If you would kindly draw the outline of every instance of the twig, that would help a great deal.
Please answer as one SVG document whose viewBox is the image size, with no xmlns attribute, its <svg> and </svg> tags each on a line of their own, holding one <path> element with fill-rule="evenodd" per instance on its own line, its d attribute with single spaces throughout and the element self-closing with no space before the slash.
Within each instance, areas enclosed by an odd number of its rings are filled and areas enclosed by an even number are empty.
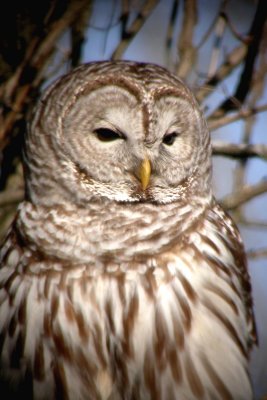
<svg viewBox="0 0 267 400">
<path fill-rule="evenodd" d="M 169 52 L 171 48 L 173 41 L 173 34 L 176 17 L 178 8 L 179 1 L 178 0 L 174 0 L 173 2 L 172 9 L 168 26 L 166 38 L 166 47 Z"/>
<path fill-rule="evenodd" d="M 120 59 L 134 37 L 142 27 L 148 17 L 154 9 L 158 3 L 158 0 L 147 0 L 144 4 L 142 9 L 139 12 L 136 18 L 130 27 L 126 30 L 122 31 L 122 39 L 119 44 L 118 46 L 113 53 L 111 57 L 112 60 L 115 60 Z"/>
<path fill-rule="evenodd" d="M 22 118 L 25 111 L 24 107 L 26 107 L 29 97 L 31 91 L 40 85 L 44 77 L 44 68 L 48 59 L 52 53 L 56 45 L 57 40 L 64 31 L 76 21 L 79 16 L 88 6 L 88 0 L 78 0 L 70 2 L 68 7 L 63 16 L 53 22 L 47 29 L 47 35 L 38 37 L 34 37 L 29 45 L 23 61 L 11 78 L 0 87 L 0 94 L 3 102 L 8 105 L 10 109 L 2 118 L 0 130 L 0 151 L 4 148 L 9 140 L 9 136 L 17 120 Z"/>
<path fill-rule="evenodd" d="M 207 30 L 202 37 L 196 47 L 197 51 L 199 51 L 206 41 L 211 34 L 215 27 L 219 18 L 220 18 L 221 13 L 224 9 L 228 1 L 229 0 L 223 0 L 218 13 L 213 20 Z"/>
<path fill-rule="evenodd" d="M 240 159 L 245 159 L 253 157 L 259 157 L 267 160 L 267 145 L 261 144 L 247 144 L 243 143 L 239 144 L 216 141 L 212 143 L 213 153 L 214 156 L 222 156 Z"/>
<path fill-rule="evenodd" d="M 252 250 L 247 251 L 246 253 L 249 258 L 253 259 L 262 258 L 266 258 L 267 256 L 267 249 L 265 248 L 262 249 Z"/>
<path fill-rule="evenodd" d="M 0 192 L 0 207 L 2 208 L 6 206 L 11 206 L 15 204 L 17 204 L 22 201 L 24 196 L 24 192 L 23 188 L 18 188 L 16 189 L 11 189 Z"/>
<path fill-rule="evenodd" d="M 241 205 L 257 196 L 267 192 L 267 181 L 265 180 L 264 180 L 254 185 L 247 185 L 237 192 L 232 192 L 234 193 L 230 194 L 220 201 L 223 207 L 229 210 L 231 210 L 235 209 Z"/>
<path fill-rule="evenodd" d="M 254 220 L 250 220 L 243 216 L 242 214 L 238 215 L 237 215 L 235 211 L 234 216 L 236 223 L 246 226 L 250 227 L 254 227 L 266 229 L 267 227 L 267 221 Z"/>
<path fill-rule="evenodd" d="M 267 70 L 267 61 L 265 56 L 266 52 L 267 40 L 263 39 L 261 43 L 259 54 L 259 60 L 258 60 L 256 73 L 254 73 L 254 76 L 250 91 L 250 95 L 247 103 L 249 108 L 253 109 L 262 96 L 264 89 L 264 83 Z M 266 155 L 264 149 L 260 146 L 256 144 L 256 147 L 251 145 L 251 137 L 254 130 L 254 125 L 256 121 L 256 116 L 254 115 L 244 120 L 244 126 L 242 142 L 245 149 L 246 145 L 249 151 L 252 150 L 253 155 L 261 154 L 266 160 Z M 246 181 L 246 170 L 248 166 L 248 159 L 246 156 L 239 159 L 239 162 L 236 167 L 234 171 L 234 181 L 233 183 L 236 191 L 240 190 L 244 185 Z M 243 206 L 241 206 L 236 209 L 235 214 L 236 219 L 238 216 L 244 220 Z M 267 32 L 267 25 L 266 27 L 266 34 Z"/>
<path fill-rule="evenodd" d="M 80 14 L 76 21 L 74 21 L 71 27 L 71 63 L 72 67 L 76 67 L 80 62 L 81 61 L 82 49 L 83 46 L 85 41 L 85 33 L 90 15 L 92 10 L 92 6 L 91 2 L 90 2 L 88 7 L 84 9 L 84 12 L 80 13 Z"/>
<path fill-rule="evenodd" d="M 122 0 L 121 4 L 122 10 L 122 12 L 120 17 L 121 33 L 121 40 L 123 40 L 127 35 L 127 26 L 130 16 L 130 12 L 129 1 L 127 0 Z"/>
<path fill-rule="evenodd" d="M 47 58 L 51 53 L 58 39 L 64 30 L 68 27 L 74 24 L 76 20 L 80 18 L 80 14 L 84 12 L 87 8 L 89 4 L 86 0 L 71 1 L 70 5 L 64 15 L 53 24 L 50 31 L 45 37 L 38 47 L 34 57 L 32 61 L 33 66 L 37 68 L 43 65 Z"/>
<path fill-rule="evenodd" d="M 246 54 L 246 50 L 247 46 L 242 44 L 230 52 L 223 63 L 218 69 L 215 75 L 209 79 L 205 81 L 201 87 L 197 91 L 195 94 L 199 102 L 202 102 L 214 89 L 218 84 L 222 82 L 224 78 L 231 74 L 231 73 L 243 60 Z"/>
<path fill-rule="evenodd" d="M 196 0 L 184 0 L 184 16 L 181 31 L 179 35 L 178 48 L 178 52 L 180 61 L 176 67 L 176 74 L 182 78 L 186 78 L 192 67 L 195 63 L 197 52 L 196 54 L 196 49 L 193 45 L 193 38 L 194 28 L 196 24 L 197 20 L 197 5 Z"/>
<path fill-rule="evenodd" d="M 255 62 L 258 54 L 260 43 L 262 36 L 267 15 L 266 0 L 259 0 L 257 8 L 253 22 L 250 30 L 249 35 L 252 39 L 249 43 L 245 60 L 244 67 L 239 80 L 237 87 L 233 96 L 225 100 L 218 108 L 214 114 L 219 116 L 229 110 L 236 109 L 238 104 L 243 104 L 246 98 L 249 91 L 251 85 L 254 67 Z"/>
<path fill-rule="evenodd" d="M 246 151 L 251 154 L 252 157 L 257 155 L 257 153 L 261 153 L 262 149 L 256 148 L 260 145 L 253 146 L 250 142 L 250 138 L 253 131 L 253 127 L 255 122 L 255 115 L 254 115 L 244 120 L 244 126 L 243 137 L 241 145 L 243 150 L 242 157 L 240 157 L 236 166 L 233 172 L 233 186 L 237 192 L 242 189 L 246 182 L 246 170 L 248 166 L 248 158 L 246 155 Z M 237 218 L 243 216 L 243 206 L 239 206 L 235 211 L 235 217 Z M 254 102 L 252 104 L 254 107 L 256 103 L 256 97 Z M 263 150 L 263 157 L 264 155 L 264 148 Z"/>
<path fill-rule="evenodd" d="M 214 45 L 212 51 L 209 68 L 208 69 L 207 77 L 210 78 L 215 74 L 217 67 L 222 42 L 223 36 L 225 30 L 226 24 L 225 14 L 221 12 L 216 24 L 215 31 Z"/>
<path fill-rule="evenodd" d="M 231 32 L 235 38 L 241 42 L 248 44 L 249 43 L 251 39 L 250 37 L 246 35 L 246 36 L 241 35 L 235 28 L 228 15 L 226 12 L 222 11 L 222 13 Z"/>
<path fill-rule="evenodd" d="M 210 130 L 214 130 L 231 123 L 236 121 L 240 119 L 245 119 L 254 115 L 261 112 L 267 111 L 267 104 L 266 104 L 250 109 L 241 109 L 237 112 L 229 115 L 224 115 L 220 117 L 215 118 L 213 114 L 209 117 L 208 118 L 208 125 Z"/>
</svg>

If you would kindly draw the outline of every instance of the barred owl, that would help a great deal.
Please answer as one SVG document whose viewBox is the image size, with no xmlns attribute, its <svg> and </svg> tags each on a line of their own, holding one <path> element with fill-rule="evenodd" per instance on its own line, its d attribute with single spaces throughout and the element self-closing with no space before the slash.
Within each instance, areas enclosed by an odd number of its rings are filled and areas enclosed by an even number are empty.
<svg viewBox="0 0 267 400">
<path fill-rule="evenodd" d="M 253 399 L 248 369 L 249 350 L 256 339 L 250 285 L 243 246 L 237 228 L 213 197 L 211 186 L 211 144 L 206 124 L 192 93 L 178 78 L 156 65 L 120 61 L 94 63 L 83 65 L 60 79 L 49 88 L 38 103 L 26 136 L 25 155 L 26 197 L 19 207 L 12 226 L 2 246 L 0 278 L 0 330 L 1 396 L 5 392 L 5 399 L 25 397 L 29 399 L 143 400 Z"/>
</svg>

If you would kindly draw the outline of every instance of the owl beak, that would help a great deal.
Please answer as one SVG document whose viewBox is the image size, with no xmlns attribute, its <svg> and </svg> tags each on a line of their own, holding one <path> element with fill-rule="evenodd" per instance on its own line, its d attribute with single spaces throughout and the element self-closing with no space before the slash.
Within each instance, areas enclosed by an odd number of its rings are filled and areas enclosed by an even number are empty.
<svg viewBox="0 0 267 400">
<path fill-rule="evenodd" d="M 146 190 L 150 180 L 151 170 L 151 164 L 149 160 L 150 159 L 145 158 L 142 162 L 140 167 L 139 174 L 142 187 L 143 190 Z"/>
</svg>

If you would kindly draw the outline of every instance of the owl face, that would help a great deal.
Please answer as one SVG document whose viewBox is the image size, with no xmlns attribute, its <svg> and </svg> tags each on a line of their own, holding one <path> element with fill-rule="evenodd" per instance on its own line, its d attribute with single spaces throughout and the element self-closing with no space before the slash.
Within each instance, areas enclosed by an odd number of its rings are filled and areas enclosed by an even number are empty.
<svg viewBox="0 0 267 400">
<path fill-rule="evenodd" d="M 164 203 L 185 198 L 188 190 L 197 192 L 198 187 L 208 193 L 210 189 L 207 178 L 210 168 L 210 156 L 209 137 L 203 119 L 192 95 L 182 83 L 163 69 L 154 65 L 120 62 L 118 63 L 98 63 L 99 71 L 92 69 L 91 65 L 78 69 L 71 74 L 72 83 L 77 79 L 79 84 L 73 91 L 66 87 L 69 83 L 68 76 L 53 87 L 43 102 L 45 109 L 37 123 L 35 118 L 33 134 L 39 130 L 40 138 L 50 138 L 46 145 L 45 154 L 51 156 L 50 164 L 58 164 L 58 172 L 55 178 L 50 174 L 51 181 L 56 180 L 57 191 L 60 186 L 79 202 L 86 202 L 93 199 L 102 198 L 118 201 L 151 201 Z M 57 99 L 56 107 L 52 109 L 47 99 Z"/>
</svg>

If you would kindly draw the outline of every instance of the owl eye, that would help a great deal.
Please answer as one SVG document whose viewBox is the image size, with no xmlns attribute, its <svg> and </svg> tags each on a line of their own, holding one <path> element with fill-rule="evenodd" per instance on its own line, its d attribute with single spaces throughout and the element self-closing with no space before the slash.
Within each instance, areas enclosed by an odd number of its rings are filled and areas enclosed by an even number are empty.
<svg viewBox="0 0 267 400">
<path fill-rule="evenodd" d="M 117 134 L 117 132 L 107 128 L 98 128 L 100 129 L 96 129 L 94 132 L 99 140 L 103 142 L 108 142 L 123 138 L 122 137 L 118 132 Z"/>
<path fill-rule="evenodd" d="M 166 134 L 163 138 L 163 143 L 169 146 L 170 146 L 174 143 L 176 138 L 178 135 L 178 133 L 177 132 L 173 132 L 169 134 Z"/>
</svg>

